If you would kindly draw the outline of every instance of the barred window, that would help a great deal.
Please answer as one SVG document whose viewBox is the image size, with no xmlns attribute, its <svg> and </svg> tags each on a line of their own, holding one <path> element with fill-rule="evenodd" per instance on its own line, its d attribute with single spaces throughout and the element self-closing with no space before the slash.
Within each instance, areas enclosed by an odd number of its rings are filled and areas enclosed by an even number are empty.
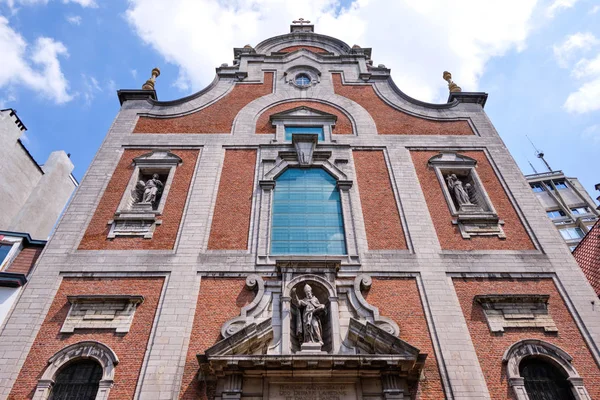
<svg viewBox="0 0 600 400">
<path fill-rule="evenodd" d="M 58 372 L 49 400 L 95 400 L 99 387 L 99 383 L 102 377 L 103 371 L 101 366 L 98 362 L 88 359 L 84 359 L 69 364 Z"/>
<path fill-rule="evenodd" d="M 521 362 L 519 367 L 520 373 L 524 380 L 525 388 L 530 400 L 574 400 L 571 389 L 571 386 L 565 376 L 554 366 L 542 360 L 534 358 L 527 358 Z"/>
</svg>

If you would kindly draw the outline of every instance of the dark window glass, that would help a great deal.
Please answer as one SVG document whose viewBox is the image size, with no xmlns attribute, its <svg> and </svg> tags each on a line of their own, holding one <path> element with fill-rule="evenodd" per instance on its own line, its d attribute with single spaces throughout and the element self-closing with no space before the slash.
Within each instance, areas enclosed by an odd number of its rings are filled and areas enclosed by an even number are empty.
<svg viewBox="0 0 600 400">
<path fill-rule="evenodd" d="M 12 247 L 12 245 L 6 244 L 0 244 L 0 264 L 2 263 L 10 251 Z"/>
<path fill-rule="evenodd" d="M 271 254 L 320 255 L 341 255 L 346 254 L 346 248 L 340 194 L 336 184 L 336 180 L 325 171 L 319 168 L 302 169 L 298 168 L 289 168 L 277 179 L 274 192 L 272 226 Z"/>
<path fill-rule="evenodd" d="M 570 385 L 565 376 L 555 367 L 547 362 L 534 358 L 522 360 L 520 367 L 520 375 L 524 378 L 525 388 L 530 400 L 574 400 Z"/>
<path fill-rule="evenodd" d="M 544 190 L 543 186 L 540 184 L 531 184 L 531 185 L 533 192 L 543 192 Z"/>
<path fill-rule="evenodd" d="M 84 360 L 72 363 L 60 370 L 56 377 L 49 400 L 95 400 L 98 390 L 103 371 L 99 363 L 91 360 Z"/>
<path fill-rule="evenodd" d="M 322 126 L 316 127 L 305 127 L 289 126 L 285 126 L 285 141 L 292 141 L 292 134 L 318 134 L 318 141 L 324 141 L 324 131 Z"/>
</svg>

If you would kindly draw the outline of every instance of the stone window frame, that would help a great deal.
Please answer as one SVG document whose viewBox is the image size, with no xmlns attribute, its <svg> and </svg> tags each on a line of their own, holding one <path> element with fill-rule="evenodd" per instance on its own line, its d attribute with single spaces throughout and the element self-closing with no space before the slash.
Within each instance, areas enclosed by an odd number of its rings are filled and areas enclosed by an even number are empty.
<svg viewBox="0 0 600 400">
<path fill-rule="evenodd" d="M 48 361 L 48 365 L 44 371 L 42 376 L 38 381 L 32 400 L 48 400 L 57 375 L 62 368 L 73 362 L 84 359 L 91 359 L 97 362 L 101 365 L 103 372 L 102 377 L 99 383 L 99 387 L 95 400 L 107 400 L 114 382 L 115 367 L 119 364 L 119 360 L 115 352 L 108 346 L 100 342 L 94 341 L 83 341 L 68 346 L 62 349 L 52 356 Z"/>
<path fill-rule="evenodd" d="M 462 155 L 455 151 L 440 151 L 440 153 L 430 158 L 427 164 L 434 170 L 450 212 L 453 218 L 453 224 L 458 225 L 461 234 L 464 239 L 469 239 L 473 236 L 496 236 L 501 239 L 506 239 L 502 225 L 504 225 L 504 221 L 500 219 L 486 190 L 477 172 L 477 162 L 475 159 Z M 479 195 L 479 199 L 485 204 L 480 204 L 481 209 L 465 210 L 458 210 L 446 182 L 445 175 L 457 172 L 462 173 L 461 176 L 466 172 L 474 183 L 475 190 Z M 482 230 L 474 227 L 480 227 L 482 224 L 488 227 Z"/>
<path fill-rule="evenodd" d="M 514 393 L 517 400 L 531 400 L 526 391 L 524 379 L 520 374 L 519 368 L 521 361 L 527 358 L 534 357 L 547 362 L 556 367 L 563 372 L 571 386 L 571 390 L 573 395 L 576 400 L 592 400 L 584 385 L 583 379 L 578 373 L 572 364 L 573 357 L 563 350 L 553 344 L 537 339 L 526 339 L 517 342 L 510 346 L 504 354 L 502 360 L 506 367 L 506 372 L 507 380 Z"/>
<path fill-rule="evenodd" d="M 157 216 L 162 214 L 167 200 L 177 167 L 182 163 L 182 159 L 168 150 L 162 149 L 157 149 L 136 157 L 132 160 L 134 168 L 127 186 L 125 190 L 113 219 L 109 220 L 110 229 L 107 238 L 112 239 L 119 236 L 142 236 L 146 239 L 151 239 L 157 225 L 160 225 L 162 221 L 158 220 Z M 163 189 L 159 203 L 156 210 L 135 210 L 132 195 L 139 180 L 141 174 L 153 174 L 158 173 L 167 176 Z M 145 222 L 149 227 L 145 230 L 132 230 L 130 231 L 118 229 L 119 222 L 138 222 L 140 221 Z"/>
<path fill-rule="evenodd" d="M 306 65 L 297 65 L 290 68 L 283 73 L 285 83 L 295 87 L 301 90 L 305 90 L 315 86 L 321 81 L 321 72 L 316 68 L 312 66 Z M 306 75 L 311 79 L 311 83 L 307 85 L 299 85 L 295 82 L 297 77 L 302 74 Z"/>
<path fill-rule="evenodd" d="M 75 329 L 114 329 L 116 333 L 128 333 L 138 306 L 143 303 L 144 297 L 140 295 L 79 295 L 75 296 L 66 296 L 71 306 L 67 315 L 63 322 L 60 333 L 73 333 Z M 83 322 L 86 318 L 72 315 L 82 310 L 83 305 L 100 307 L 108 303 L 121 305 L 123 309 L 119 311 L 115 311 L 111 319 L 104 318 L 94 319 L 90 319 L 87 325 Z M 123 317 L 120 323 L 113 321 L 119 317 Z"/>
<path fill-rule="evenodd" d="M 258 224 L 257 255 L 257 263 L 263 265 L 275 265 L 280 261 L 286 261 L 290 260 L 311 262 L 335 259 L 342 264 L 357 264 L 359 259 L 356 238 L 355 226 L 350 190 L 354 184 L 346 174 L 331 161 L 344 161 L 348 158 L 336 160 L 331 151 L 315 151 L 317 144 L 316 135 L 301 135 L 293 135 L 293 141 L 297 151 L 279 151 L 276 160 L 261 157 L 261 166 L 258 180 L 260 191 L 258 210 L 259 219 Z M 329 255 L 271 255 L 271 247 L 273 194 L 276 184 L 276 180 L 286 169 L 300 167 L 321 168 L 336 179 L 336 185 L 339 190 L 341 203 L 347 254 L 338 257 Z M 302 153 L 309 153 L 308 158 L 303 159 Z M 313 145 L 307 150 L 307 144 Z"/>
<path fill-rule="evenodd" d="M 275 114 L 270 117 L 271 123 L 276 126 L 275 142 L 284 143 L 289 143 L 292 141 L 286 141 L 285 136 L 285 127 L 322 127 L 324 139 L 320 142 L 321 144 L 333 142 L 332 137 L 332 133 L 337 121 L 337 116 L 319 111 L 307 106 L 301 106 L 291 110 L 287 110 L 282 113 Z M 305 111 L 308 113 L 313 112 L 312 115 L 285 115 L 298 111 Z M 321 115 L 314 115 L 316 113 Z"/>
<path fill-rule="evenodd" d="M 0 240 L 0 244 L 12 246 L 7 254 L 4 259 L 0 260 L 0 271 L 5 271 L 11 264 L 23 248 L 23 238 L 5 235 Z"/>
</svg>

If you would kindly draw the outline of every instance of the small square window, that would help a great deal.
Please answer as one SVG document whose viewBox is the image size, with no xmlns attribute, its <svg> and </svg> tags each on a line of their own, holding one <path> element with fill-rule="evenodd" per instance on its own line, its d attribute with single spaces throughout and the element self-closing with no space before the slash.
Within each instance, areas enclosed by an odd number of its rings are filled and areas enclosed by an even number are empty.
<svg viewBox="0 0 600 400">
<path fill-rule="evenodd" d="M 543 186 L 541 184 L 535 183 L 536 184 L 531 184 L 531 189 L 532 187 L 533 192 L 543 192 L 544 190 Z"/>
<path fill-rule="evenodd" d="M 305 127 L 291 126 L 285 126 L 285 141 L 292 141 L 292 134 L 318 134 L 318 141 L 324 141 L 324 130 L 322 126 Z"/>
<path fill-rule="evenodd" d="M 561 210 L 554 210 L 552 211 L 547 211 L 547 213 L 548 217 L 553 218 L 559 218 L 564 217 L 567 215 Z"/>
</svg>

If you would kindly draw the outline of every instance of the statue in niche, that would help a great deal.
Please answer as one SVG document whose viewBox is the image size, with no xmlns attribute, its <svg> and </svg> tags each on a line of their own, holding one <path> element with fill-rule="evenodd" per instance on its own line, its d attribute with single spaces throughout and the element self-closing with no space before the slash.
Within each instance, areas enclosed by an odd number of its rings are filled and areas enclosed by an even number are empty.
<svg viewBox="0 0 600 400">
<path fill-rule="evenodd" d="M 134 197 L 135 203 L 142 204 L 155 204 L 164 186 L 160 179 L 157 173 L 153 174 L 151 179 L 148 179 L 145 183 L 143 180 L 139 180 L 136 186 L 134 193 Z"/>
<path fill-rule="evenodd" d="M 323 345 L 322 330 L 321 322 L 318 315 L 325 312 L 325 305 L 320 303 L 318 299 L 312 293 L 312 289 L 310 285 L 307 284 L 304 286 L 305 298 L 301 300 L 298 298 L 295 287 L 291 292 L 292 299 L 301 312 L 301 318 L 296 318 L 296 335 L 300 338 L 302 343 L 315 343 Z"/>
<path fill-rule="evenodd" d="M 463 187 L 463 183 L 455 174 L 447 175 L 446 180 L 450 191 L 460 207 L 465 206 L 473 205 L 470 199 L 468 191 L 470 191 L 474 188 L 467 182 Z"/>
</svg>

